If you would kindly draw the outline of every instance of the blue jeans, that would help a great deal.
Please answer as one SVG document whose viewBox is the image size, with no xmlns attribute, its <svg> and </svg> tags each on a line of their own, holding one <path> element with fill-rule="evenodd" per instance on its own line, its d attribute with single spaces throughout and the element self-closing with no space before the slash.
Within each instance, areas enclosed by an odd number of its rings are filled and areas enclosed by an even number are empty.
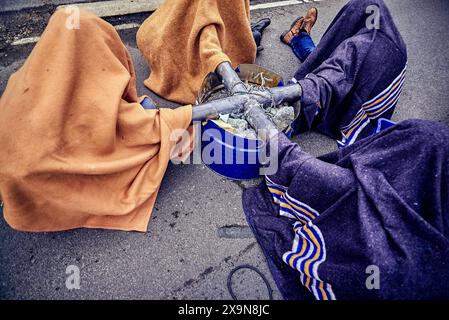
<svg viewBox="0 0 449 320">
<path fill-rule="evenodd" d="M 301 62 L 304 62 L 309 55 L 314 51 L 316 47 L 313 41 L 310 36 L 307 32 L 301 32 L 301 33 L 293 37 L 290 43 L 290 45 L 294 53 L 298 58 Z"/>
</svg>

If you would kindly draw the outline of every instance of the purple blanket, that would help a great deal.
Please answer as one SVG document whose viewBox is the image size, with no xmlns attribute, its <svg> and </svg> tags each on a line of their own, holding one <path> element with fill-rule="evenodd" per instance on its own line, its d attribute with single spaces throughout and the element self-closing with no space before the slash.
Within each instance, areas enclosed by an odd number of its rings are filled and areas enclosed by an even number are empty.
<svg viewBox="0 0 449 320">
<path fill-rule="evenodd" d="M 267 177 L 266 182 L 256 188 L 249 189 L 244 192 L 243 203 L 245 214 L 266 256 L 274 278 L 285 299 L 406 299 L 424 299 L 449 298 L 449 218 L 448 214 L 449 156 L 449 128 L 440 124 L 419 120 L 412 120 L 403 122 L 372 137 L 363 139 L 348 147 L 317 159 L 301 151 L 299 146 L 289 141 L 283 134 L 279 135 L 280 168 L 276 175 Z"/>
<path fill-rule="evenodd" d="M 331 24 L 314 51 L 300 67 L 294 76 L 303 89 L 301 116 L 295 125 L 296 134 L 313 128 L 337 140 L 342 147 L 354 143 L 357 139 L 369 136 L 375 127 L 379 117 L 390 118 L 402 91 L 406 74 L 407 58 L 406 46 L 396 26 L 388 9 L 382 0 L 352 0 L 342 9 Z"/>
</svg>

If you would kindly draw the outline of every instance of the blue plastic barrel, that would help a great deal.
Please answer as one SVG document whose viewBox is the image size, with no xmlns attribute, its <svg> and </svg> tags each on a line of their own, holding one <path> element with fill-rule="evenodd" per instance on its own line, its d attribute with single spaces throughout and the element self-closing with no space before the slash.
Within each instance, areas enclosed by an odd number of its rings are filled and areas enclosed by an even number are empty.
<svg viewBox="0 0 449 320">
<path fill-rule="evenodd" d="M 250 180 L 260 177 L 260 160 L 265 157 L 263 153 L 265 146 L 264 141 L 244 138 L 222 128 L 212 121 L 208 121 L 202 124 L 202 143 L 203 163 L 210 169 L 216 173 L 226 178 L 234 180 Z M 264 84 L 267 87 L 272 87 L 283 86 L 283 81 L 281 76 L 274 72 L 256 65 L 245 64 L 239 66 L 236 70 L 237 73 L 244 82 L 259 84 L 256 80 L 254 83 L 254 76 L 262 73 L 273 81 Z M 198 102 L 203 102 L 203 98 L 210 92 L 222 84 L 215 73 L 211 73 L 206 78 L 200 91 Z M 204 158 L 204 155 L 208 149 L 219 150 L 221 154 L 215 157 L 217 162 L 211 162 Z M 291 127 L 286 130 L 287 137 L 291 135 Z"/>
<path fill-rule="evenodd" d="M 265 146 L 264 141 L 249 139 L 235 135 L 230 132 L 225 130 L 212 121 L 209 121 L 202 125 L 202 159 L 204 164 L 214 172 L 224 177 L 234 180 L 249 180 L 259 177 L 261 164 L 260 163 L 261 151 Z"/>
</svg>

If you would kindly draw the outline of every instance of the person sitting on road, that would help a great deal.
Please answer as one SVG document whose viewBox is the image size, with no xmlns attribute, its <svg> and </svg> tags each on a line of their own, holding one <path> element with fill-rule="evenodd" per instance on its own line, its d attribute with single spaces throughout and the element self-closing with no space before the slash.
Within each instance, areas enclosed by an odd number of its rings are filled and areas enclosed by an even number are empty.
<svg viewBox="0 0 449 320">
<path fill-rule="evenodd" d="M 62 9 L 54 13 L 40 39 L 22 67 L 11 76 L 0 100 L 0 146 L 4 152 L 0 160 L 0 199 L 4 204 L 4 216 L 9 225 L 17 230 L 38 232 L 47 231 L 58 231 L 82 227 L 140 231 L 146 232 L 164 174 L 170 160 L 190 154 L 192 145 L 177 143 L 175 132 L 180 130 L 193 137 L 191 104 L 175 109 L 159 108 L 147 97 L 138 97 L 134 67 L 129 53 L 113 26 L 88 11 L 79 10 L 79 27 L 68 27 L 74 16 Z M 261 41 L 261 35 L 270 22 L 267 18 L 251 26 L 245 11 L 240 16 L 245 32 L 235 33 L 244 36 L 229 41 L 228 49 L 236 48 L 236 39 L 244 39 L 254 50 L 242 55 L 242 59 L 254 59 L 256 54 L 256 38 Z M 214 12 L 202 2 L 203 8 L 213 21 L 220 19 L 219 11 Z M 228 14 L 250 6 L 248 0 L 241 0 L 241 7 L 227 8 Z M 218 53 L 210 59 L 220 63 L 228 60 L 227 55 Z M 184 99 L 191 97 L 186 89 Z M 184 19 L 186 12 L 180 12 Z M 213 38 L 209 42 L 216 45 Z"/>
<path fill-rule="evenodd" d="M 83 227 L 141 231 L 146 232 L 158 191 L 176 143 L 170 136 L 175 129 L 187 130 L 191 126 L 192 106 L 186 106 L 175 109 L 162 109 L 145 110 L 140 103 L 143 98 L 137 95 L 135 73 L 130 55 L 113 26 L 88 11 L 80 10 L 79 19 L 79 28 L 68 28 L 66 23 L 72 16 L 60 9 L 53 14 L 41 38 L 21 68 L 11 76 L 0 100 L 0 145 L 3 152 L 0 158 L 0 196 L 4 203 L 4 216 L 9 225 L 17 230 L 38 232 L 64 230 Z"/>
<path fill-rule="evenodd" d="M 405 79 L 407 64 L 407 53 L 406 46 L 383 0 L 351 0 L 334 19 L 316 47 L 310 35 L 318 17 L 318 10 L 312 7 L 305 16 L 298 17 L 287 31 L 281 35 L 282 42 L 290 46 L 293 52 L 302 63 L 291 82 L 299 84 L 302 96 L 300 117 L 294 123 L 294 134 L 314 129 L 336 140 L 341 147 L 350 145 L 360 138 L 369 136 L 377 127 L 380 118 L 390 119 L 401 94 Z M 137 34 L 137 43 L 151 70 L 149 78 L 145 81 L 145 85 L 160 96 L 179 103 L 195 103 L 205 77 L 221 63 L 229 61 L 235 69 L 241 64 L 255 62 L 257 47 L 261 48 L 261 34 L 270 23 L 270 19 L 261 19 L 251 30 L 249 0 L 235 1 L 232 7 L 225 1 L 185 0 L 168 0 L 143 23 Z"/>
<path fill-rule="evenodd" d="M 351 299 L 449 299 L 449 144 L 449 128 L 445 125 L 423 120 L 407 120 L 371 136 L 374 124 L 380 116 L 391 115 L 403 85 L 407 61 L 405 45 L 383 0 L 358 0 L 349 2 L 336 17 L 316 48 L 313 44 L 310 33 L 317 16 L 317 10 L 312 7 L 304 18 L 297 19 L 290 30 L 282 34 L 281 38 L 303 62 L 295 76 L 295 81 L 303 88 L 301 129 L 313 128 L 335 138 L 340 135 L 342 148 L 335 152 L 316 158 L 304 152 L 283 133 L 272 135 L 269 145 L 278 152 L 278 172 L 267 176 L 260 186 L 244 190 L 243 205 L 246 217 L 266 257 L 274 279 L 285 299 L 316 299 L 320 300 Z M 375 27 L 371 28 L 368 12 L 377 12 Z"/>
<path fill-rule="evenodd" d="M 302 89 L 301 115 L 295 124 L 295 132 L 299 133 L 313 128 L 319 132 L 337 140 L 340 147 L 351 145 L 359 138 L 368 136 L 377 128 L 379 118 L 391 118 L 403 88 L 407 66 L 407 53 L 406 46 L 398 30 L 388 9 L 383 0 L 352 0 L 339 12 L 316 47 L 310 35 L 317 20 L 318 12 L 316 8 L 309 9 L 306 15 L 295 20 L 290 29 L 280 36 L 282 42 L 290 46 L 293 52 L 302 63 L 292 79 L 293 83 L 299 83 Z"/>
</svg>

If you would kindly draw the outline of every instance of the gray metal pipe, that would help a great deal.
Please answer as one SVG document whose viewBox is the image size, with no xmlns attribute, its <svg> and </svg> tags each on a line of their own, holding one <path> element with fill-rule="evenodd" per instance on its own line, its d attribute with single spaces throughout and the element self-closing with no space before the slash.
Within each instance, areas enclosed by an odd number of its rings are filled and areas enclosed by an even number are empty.
<svg viewBox="0 0 449 320">
<path fill-rule="evenodd" d="M 258 137 L 264 141 L 268 141 L 272 136 L 277 134 L 278 130 L 276 126 L 269 118 L 258 102 L 254 100 L 251 100 L 245 104 L 244 111 L 245 117 L 249 124 L 256 130 Z"/>
<path fill-rule="evenodd" d="M 279 105 L 285 103 L 289 104 L 293 104 L 300 100 L 302 96 L 302 89 L 300 85 L 298 84 L 293 84 L 288 86 L 272 88 L 268 89 L 276 105 Z"/>
<path fill-rule="evenodd" d="M 204 121 L 210 119 L 214 119 L 218 118 L 220 114 L 238 113 L 242 112 L 244 106 L 250 99 L 250 95 L 236 95 L 233 96 L 208 102 L 203 104 L 198 105 L 193 107 L 192 112 L 192 121 Z"/>
<path fill-rule="evenodd" d="M 297 84 L 287 86 L 274 88 L 272 88 L 261 92 L 250 94 L 242 94 L 236 95 L 222 99 L 212 101 L 199 105 L 193 107 L 192 116 L 192 121 L 203 121 L 216 118 L 221 114 L 238 113 L 242 112 L 245 105 L 249 100 L 254 100 L 266 107 L 270 106 L 273 102 L 277 105 L 285 103 L 292 104 L 301 99 L 302 92 L 301 87 Z"/>
<path fill-rule="evenodd" d="M 229 62 L 222 62 L 216 69 L 216 73 L 221 79 L 227 91 L 232 95 L 239 93 L 243 93 L 248 92 L 247 88 L 233 68 Z"/>
<path fill-rule="evenodd" d="M 194 107 L 192 113 L 192 121 L 202 121 L 213 118 L 218 118 L 219 114 L 239 113 L 243 112 L 248 123 L 256 130 L 259 137 L 265 141 L 267 141 L 278 132 L 277 128 L 264 111 L 262 107 L 268 107 L 272 105 L 279 105 L 285 103 L 293 104 L 301 98 L 302 90 L 298 84 L 282 87 L 268 89 L 264 91 L 249 93 L 247 88 L 229 62 L 224 62 L 217 67 L 216 72 L 223 82 L 224 86 L 231 96 L 227 98 L 216 100 L 203 104 Z"/>
</svg>

